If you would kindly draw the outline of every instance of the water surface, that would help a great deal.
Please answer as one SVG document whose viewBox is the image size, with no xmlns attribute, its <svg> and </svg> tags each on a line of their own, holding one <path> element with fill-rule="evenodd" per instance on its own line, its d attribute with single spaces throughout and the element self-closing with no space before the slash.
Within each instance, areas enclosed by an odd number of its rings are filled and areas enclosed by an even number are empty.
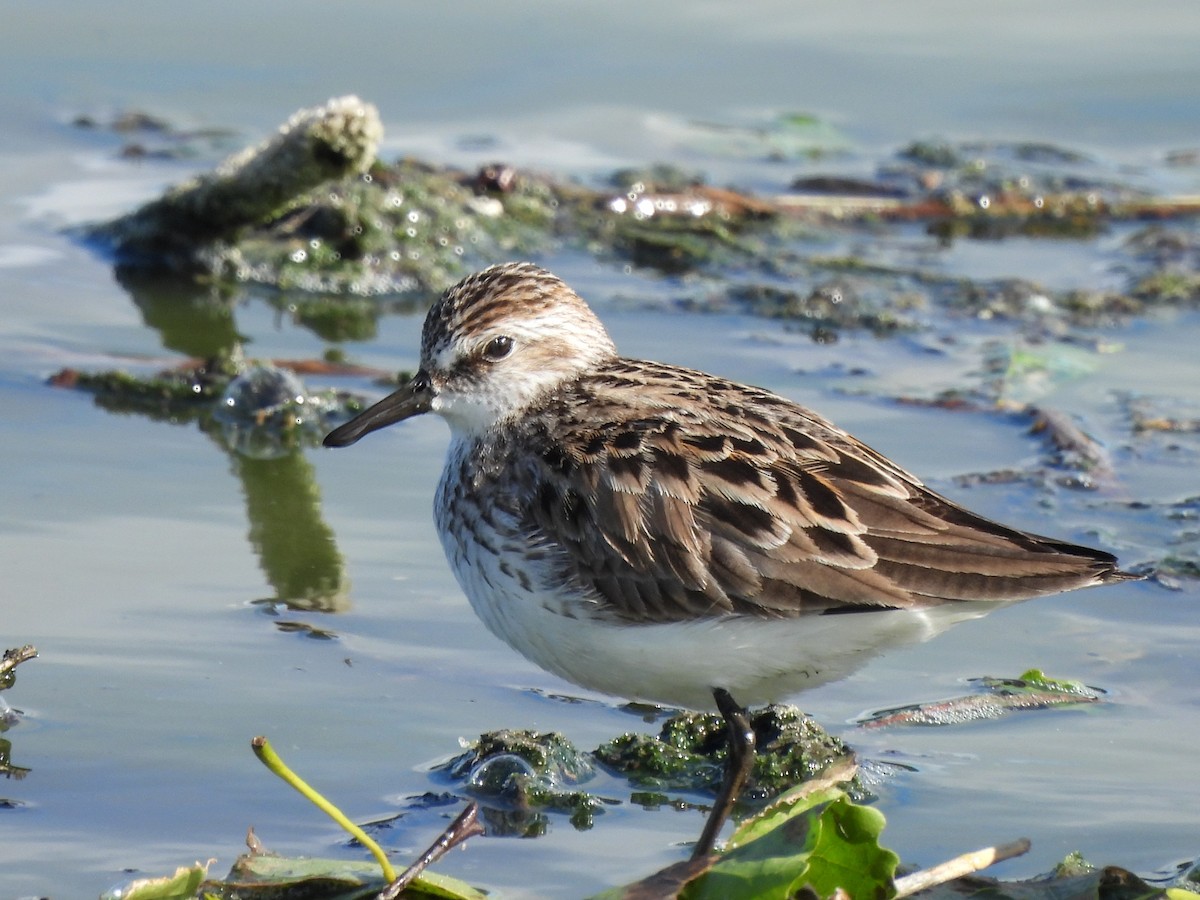
<svg viewBox="0 0 1200 900">
<path fill-rule="evenodd" d="M 609 700 L 572 689 L 499 645 L 474 618 L 443 561 L 428 510 L 447 438 L 440 421 L 413 421 L 342 453 L 307 451 L 284 474 L 253 471 L 195 428 L 102 411 L 86 395 L 45 386 L 58 369 L 154 368 L 180 361 L 101 260 L 63 234 L 62 227 L 119 213 L 210 161 L 119 160 L 115 138 L 69 127 L 71 118 L 139 107 L 193 126 L 231 126 L 253 141 L 296 109 L 353 90 L 381 107 L 389 148 L 461 164 L 499 157 L 586 179 L 624 163 L 665 159 L 768 192 L 821 164 L 724 155 L 696 143 L 696 124 L 748 125 L 793 111 L 818 113 L 844 136 L 851 169 L 923 135 L 1056 141 L 1195 192 L 1196 171 L 1165 171 L 1162 153 L 1199 144 L 1200 13 L 1189 3 L 1017 3 L 986 9 L 950 4 L 672 4 L 399 6 L 391 3 L 150 5 L 9 3 L 0 39 L 0 446 L 6 472 L 0 514 L 4 647 L 34 642 L 41 652 L 4 697 L 26 714 L 9 733 L 12 762 L 33 771 L 0 787 L 19 806 L 0 811 L 0 894 L 89 897 L 133 870 L 154 875 L 211 855 L 223 873 L 250 823 L 273 851 L 354 855 L 336 829 L 260 769 L 247 742 L 266 733 L 288 761 L 360 821 L 394 814 L 408 796 L 442 788 L 427 770 L 465 738 L 496 727 L 558 729 L 585 748 L 644 723 Z M 1070 850 L 1147 873 L 1196 857 L 1197 587 L 1186 580 L 1177 593 L 1140 583 L 1015 606 L 874 662 L 849 679 L 801 697 L 803 706 L 869 756 L 895 758 L 915 767 L 879 787 L 888 844 L 916 864 L 1028 834 L 1035 850 L 999 871 L 1012 877 L 1046 870 Z M 1161 508 L 1131 512 L 1127 500 L 1167 504 L 1198 495 L 1196 435 L 1131 437 L 1119 396 L 1138 391 L 1178 408 L 1200 405 L 1200 317 L 1173 312 L 1098 334 L 1121 348 L 1043 386 L 1036 399 L 1077 415 L 1112 450 L 1119 481 L 1104 492 L 1038 491 L 1020 483 L 963 488 L 956 476 L 1028 465 L 1044 448 L 1013 418 L 897 406 L 885 398 L 959 384 L 979 365 L 981 344 L 1010 336 L 1003 324 L 956 321 L 928 335 L 883 341 L 852 333 L 830 346 L 745 314 L 681 315 L 675 305 L 693 286 L 566 251 L 542 259 L 593 301 L 624 352 L 713 370 L 805 401 L 974 508 L 1024 527 L 1109 547 L 1131 563 L 1157 558 L 1181 529 Z M 441 868 L 510 895 L 581 896 L 678 859 L 701 825 L 697 814 L 620 805 L 582 834 L 557 817 L 541 840 L 476 839 Z M 1042 713 L 951 729 L 860 733 L 851 721 L 865 710 L 959 694 L 972 675 L 1014 675 L 1034 665 L 1108 689 L 1112 701 L 1091 709 Z M 1112 287 L 1112 234 L 1081 242 L 958 242 L 944 249 L 917 231 L 909 238 L 948 275 L 1031 278 L 1051 289 Z M 338 612 L 292 614 L 270 603 L 282 584 L 257 525 L 301 491 L 314 564 L 337 585 L 321 601 Z M 254 356 L 317 358 L 328 346 L 261 295 L 243 297 L 233 315 Z M 420 315 L 387 317 L 374 341 L 345 347 L 355 360 L 390 370 L 415 365 Z M 444 821 L 430 812 L 400 819 L 384 837 L 400 860 L 423 849 Z M 297 618 L 337 632 L 333 642 L 278 631 L 277 618 Z M 626 786 L 601 778 L 598 793 L 627 800 Z M 341 385 L 377 393 L 364 379 Z"/>
</svg>

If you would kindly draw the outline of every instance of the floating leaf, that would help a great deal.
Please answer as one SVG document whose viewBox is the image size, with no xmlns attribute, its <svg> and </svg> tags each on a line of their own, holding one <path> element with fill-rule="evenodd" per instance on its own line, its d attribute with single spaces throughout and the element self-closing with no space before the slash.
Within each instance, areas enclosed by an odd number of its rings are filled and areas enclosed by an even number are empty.
<svg viewBox="0 0 1200 900">
<path fill-rule="evenodd" d="M 894 893 L 893 878 L 899 858 L 877 842 L 884 825 L 884 816 L 875 809 L 853 803 L 841 790 L 830 788 L 805 796 L 803 791 L 791 792 L 737 829 L 726 851 L 703 877 L 699 878 L 682 893 L 691 900 L 722 897 L 791 897 L 807 886 L 824 898 L 840 887 L 856 900 L 884 900 Z"/>
<path fill-rule="evenodd" d="M 219 898 L 239 897 L 243 900 L 283 900 L 318 897 L 324 900 L 347 900 L 374 897 L 386 886 L 377 863 L 320 858 L 289 858 L 266 854 L 245 854 L 236 861 L 225 881 L 205 883 L 206 893 Z M 484 894 L 460 880 L 427 871 L 419 876 L 405 891 L 404 897 L 434 900 L 483 900 Z"/>
<path fill-rule="evenodd" d="M 111 889 L 101 895 L 101 900 L 188 900 L 195 897 L 200 886 L 207 874 L 208 865 L 197 862 L 191 866 L 179 867 L 173 875 L 154 878 L 138 879 L 126 885 Z"/>
</svg>

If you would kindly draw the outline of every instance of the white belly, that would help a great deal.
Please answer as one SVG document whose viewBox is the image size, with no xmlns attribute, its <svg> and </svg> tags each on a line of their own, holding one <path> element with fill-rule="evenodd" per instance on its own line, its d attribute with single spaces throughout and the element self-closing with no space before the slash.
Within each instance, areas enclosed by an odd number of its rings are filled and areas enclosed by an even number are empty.
<svg viewBox="0 0 1200 900">
<path fill-rule="evenodd" d="M 582 687 L 620 697 L 696 709 L 713 707 L 712 687 L 725 687 L 743 705 L 774 701 L 845 676 L 888 647 L 928 640 L 954 623 L 983 615 L 1003 603 L 950 603 L 924 610 L 885 610 L 781 619 L 728 616 L 680 623 L 636 624 L 591 616 L 592 605 L 583 595 L 563 593 L 547 575 L 550 565 L 536 557 L 554 550 L 528 545 L 514 515 L 492 505 L 485 512 L 455 496 L 456 487 L 447 478 L 465 448 L 453 445 L 435 505 L 435 517 L 447 559 L 477 615 L 492 632 L 536 664 Z"/>
<path fill-rule="evenodd" d="M 845 677 L 876 655 L 891 647 L 927 640 L 957 622 L 983 615 L 1003 604 L 983 603 L 947 604 L 923 611 L 885 610 L 834 615 L 813 615 L 792 619 L 763 619 L 733 616 L 670 624 L 628 624 L 570 614 L 570 600 L 529 590 L 500 570 L 491 554 L 466 552 L 447 546 L 455 574 L 478 616 L 493 633 L 539 666 L 585 688 L 623 698 L 694 709 L 713 708 L 712 687 L 724 687 L 743 705 L 782 700 L 803 690 Z"/>
</svg>

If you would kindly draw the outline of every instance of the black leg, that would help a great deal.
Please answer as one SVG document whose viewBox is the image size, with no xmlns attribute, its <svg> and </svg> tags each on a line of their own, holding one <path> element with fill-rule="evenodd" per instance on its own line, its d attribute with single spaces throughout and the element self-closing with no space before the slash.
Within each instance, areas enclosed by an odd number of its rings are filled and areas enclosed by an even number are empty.
<svg viewBox="0 0 1200 900">
<path fill-rule="evenodd" d="M 692 858 L 697 859 L 706 856 L 712 852 L 721 829 L 731 812 L 752 770 L 755 758 L 756 740 L 747 711 L 736 702 L 729 692 L 721 688 L 714 688 L 713 693 L 717 706 L 728 726 L 729 752 L 725 776 L 701 835 L 693 850 Z"/>
</svg>

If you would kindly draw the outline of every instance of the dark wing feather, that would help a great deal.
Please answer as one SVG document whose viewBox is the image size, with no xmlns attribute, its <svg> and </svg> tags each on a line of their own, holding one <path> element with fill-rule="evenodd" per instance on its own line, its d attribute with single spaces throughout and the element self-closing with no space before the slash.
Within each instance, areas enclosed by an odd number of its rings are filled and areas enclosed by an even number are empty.
<svg viewBox="0 0 1200 900">
<path fill-rule="evenodd" d="M 1010 529 L 976 515 L 929 490 L 905 471 L 827 422 L 783 398 L 690 370 L 620 359 L 570 393 L 557 396 L 538 420 L 545 451 L 530 475 L 538 486 L 528 514 L 538 539 L 560 547 L 561 579 L 583 588 L 606 613 L 621 621 L 658 622 L 731 614 L 779 617 L 862 608 L 913 608 L 960 600 L 1017 600 L 1122 578 L 1109 554 Z"/>
</svg>

